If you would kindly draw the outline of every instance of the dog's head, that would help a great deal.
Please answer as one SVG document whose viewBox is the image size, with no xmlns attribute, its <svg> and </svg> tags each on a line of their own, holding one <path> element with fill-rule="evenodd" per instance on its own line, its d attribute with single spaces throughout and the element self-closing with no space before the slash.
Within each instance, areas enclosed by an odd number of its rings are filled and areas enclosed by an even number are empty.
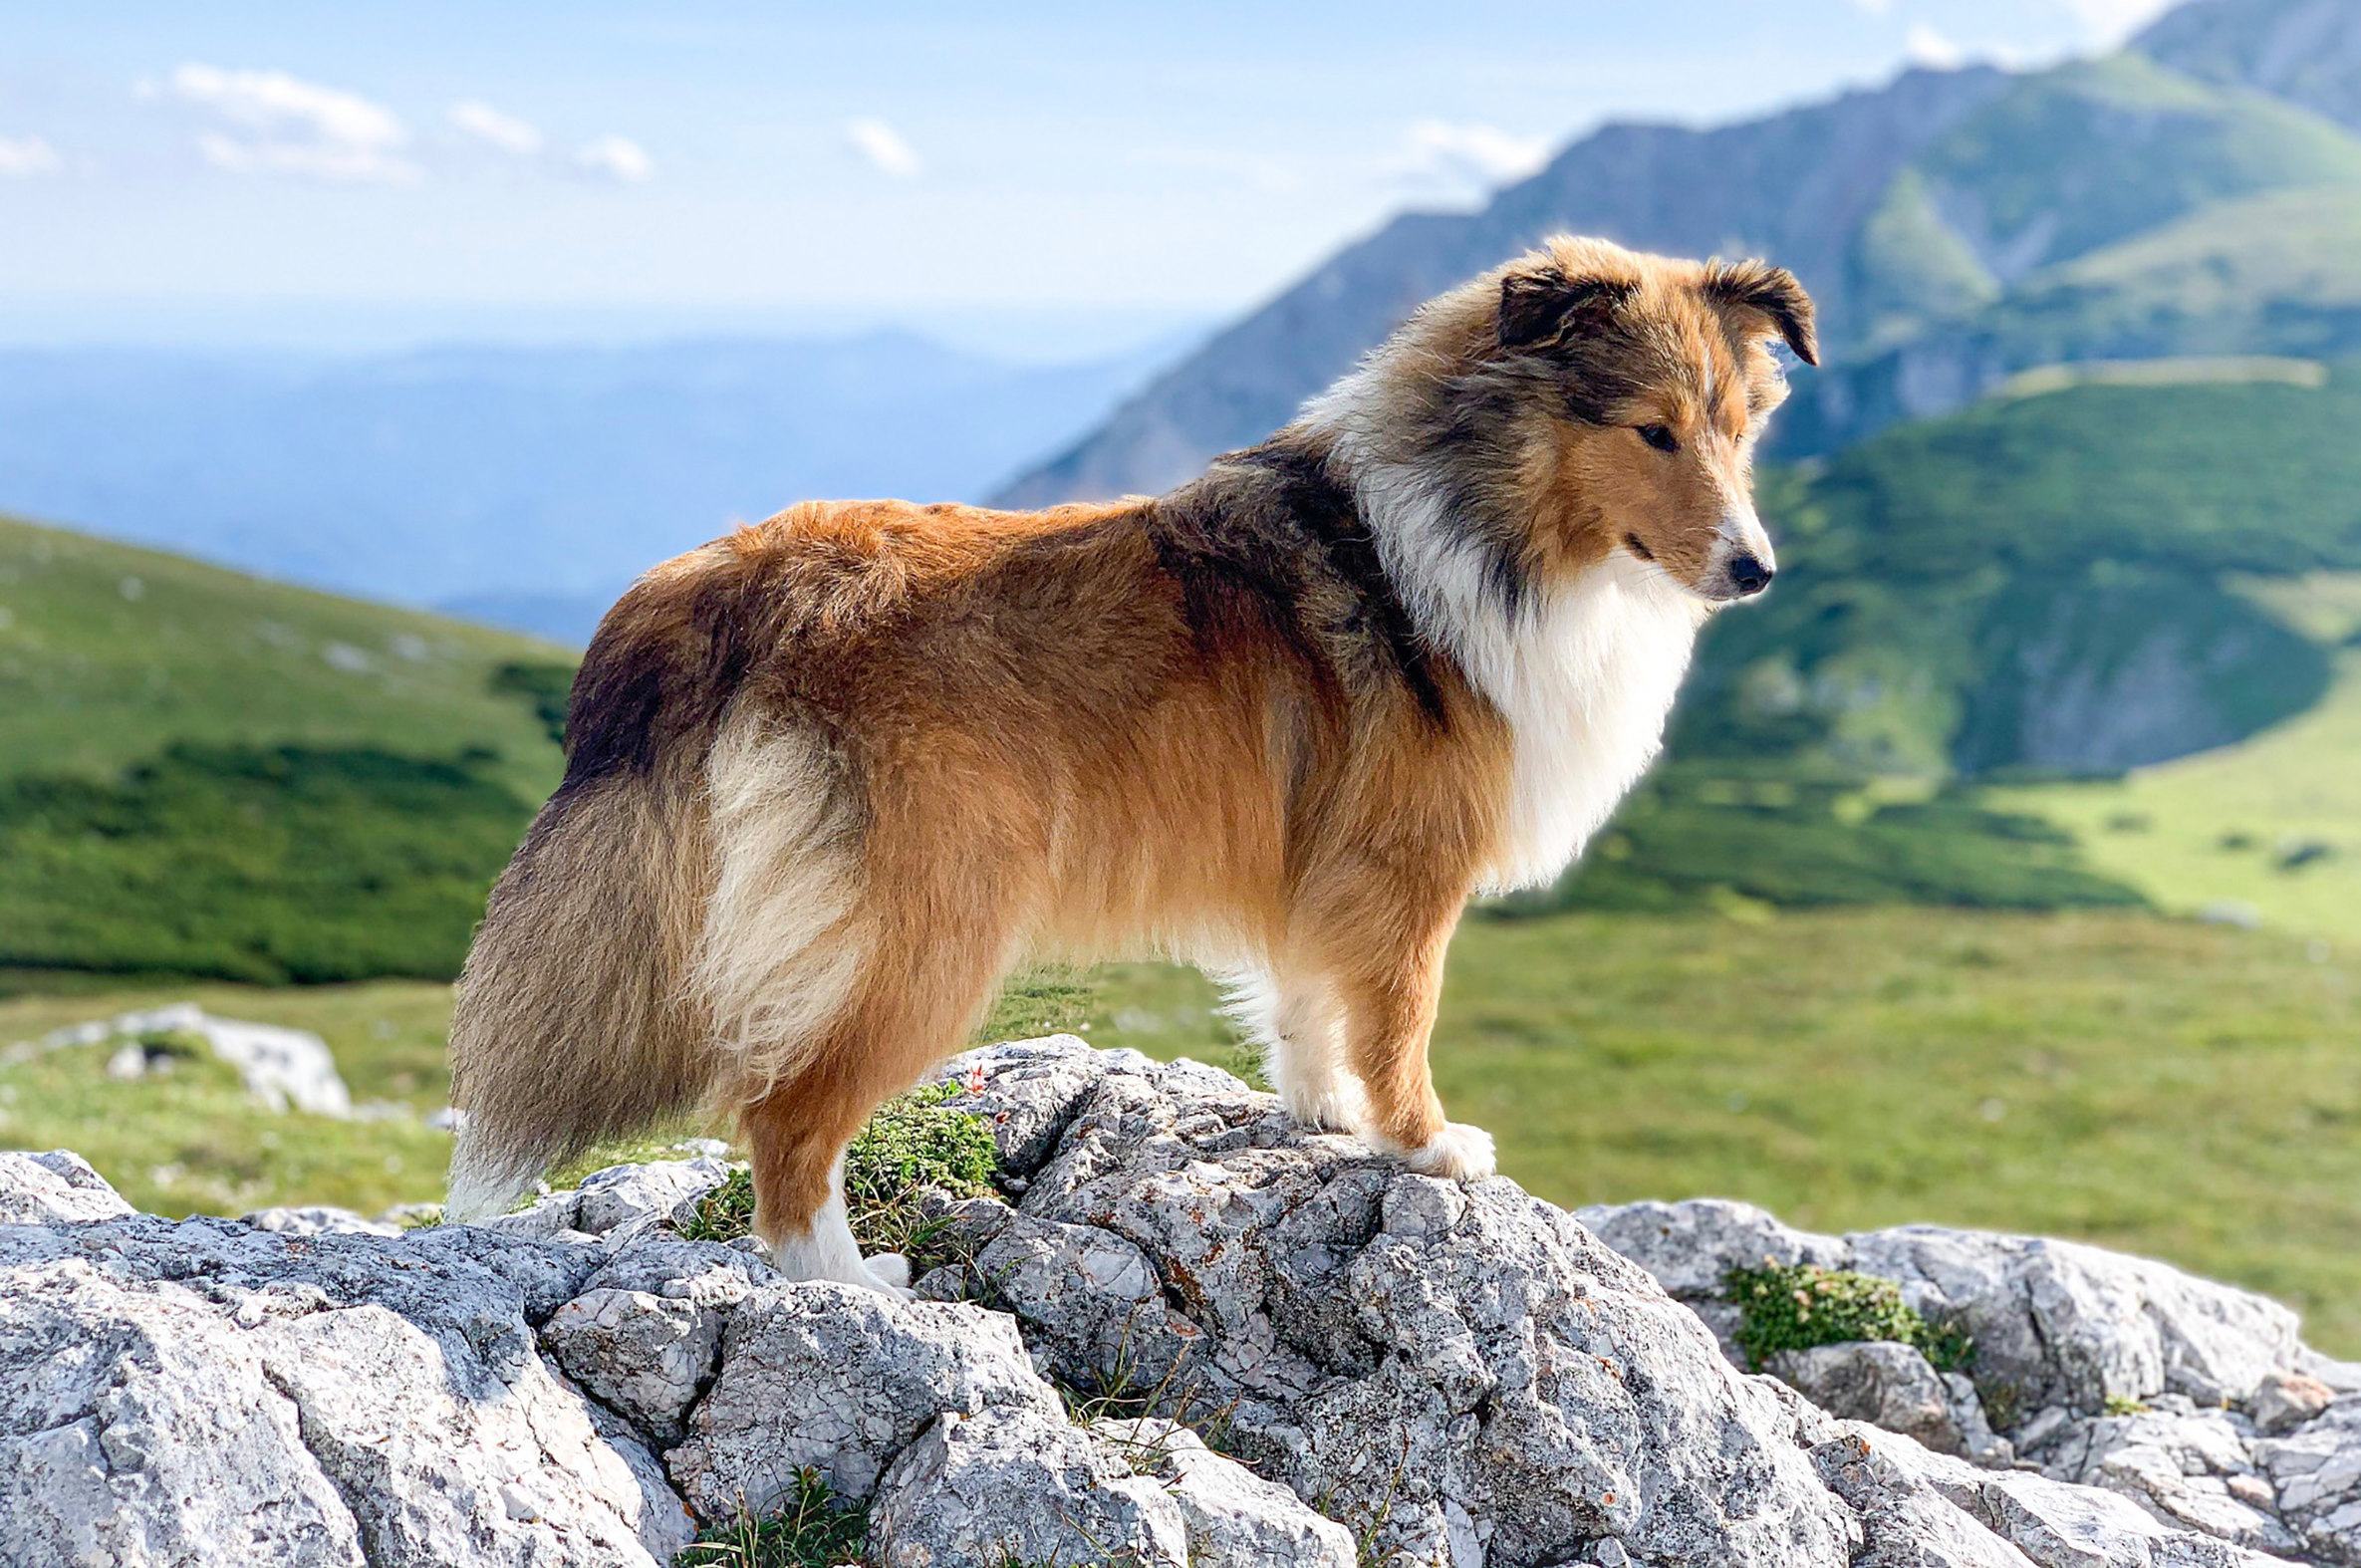
<svg viewBox="0 0 2361 1568">
<path fill-rule="evenodd" d="M 1767 416 L 1787 392 L 1771 344 L 1780 340 L 1805 363 L 1818 363 L 1812 303 L 1790 272 L 1761 262 L 1692 262 L 1636 253 L 1602 240 L 1559 238 L 1427 307 L 1376 362 L 1384 413 L 1375 422 L 1407 435 L 1391 452 L 1449 491 L 1461 528 L 1472 528 L 1519 583 L 1536 586 L 1567 579 L 1620 551 L 1653 567 L 1705 602 L 1723 604 L 1760 592 L 1775 571 L 1772 548 L 1751 504 L 1751 453 Z"/>
<path fill-rule="evenodd" d="M 1613 549 L 1655 564 L 1693 592 L 1716 604 L 1750 596 L 1766 588 L 1776 568 L 1772 548 L 1751 504 L 1751 453 L 1766 417 L 1787 392 L 1768 343 L 1777 338 L 1806 363 L 1818 363 L 1812 303 L 1791 273 L 1759 262 L 1696 263 L 1639 255 L 1602 242 L 1560 239 L 1512 264 L 1497 277 L 1496 375 L 1524 391 L 1516 416 L 1541 556 L 1575 566 Z"/>
</svg>

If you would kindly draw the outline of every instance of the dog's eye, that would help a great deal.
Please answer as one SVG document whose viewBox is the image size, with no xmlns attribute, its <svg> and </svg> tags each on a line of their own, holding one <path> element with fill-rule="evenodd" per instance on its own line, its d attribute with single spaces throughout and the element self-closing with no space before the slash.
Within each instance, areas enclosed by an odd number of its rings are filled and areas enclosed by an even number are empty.
<svg viewBox="0 0 2361 1568">
<path fill-rule="evenodd" d="M 1671 453 L 1679 451 L 1679 442 L 1673 431 L 1667 426 L 1660 424 L 1647 424 L 1636 427 L 1637 432 L 1646 443 L 1663 452 Z"/>
</svg>

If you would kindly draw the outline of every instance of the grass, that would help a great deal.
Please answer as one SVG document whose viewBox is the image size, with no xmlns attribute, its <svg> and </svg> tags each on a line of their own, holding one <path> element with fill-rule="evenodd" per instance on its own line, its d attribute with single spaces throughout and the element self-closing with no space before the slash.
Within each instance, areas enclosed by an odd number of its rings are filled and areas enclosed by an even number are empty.
<svg viewBox="0 0 2361 1568">
<path fill-rule="evenodd" d="M 502 666 L 571 662 L 565 652 L 532 639 L 266 581 L 168 554 L 0 517 L 0 778 L 30 771 L 103 780 L 177 741 L 205 745 L 364 747 L 406 755 L 446 757 L 477 747 L 496 755 L 499 780 L 525 799 L 538 800 L 557 784 L 560 757 L 534 704 L 533 676 L 499 675 Z"/>
<path fill-rule="evenodd" d="M 523 638 L 249 578 L 172 556 L 0 518 L 0 965 L 311 982 L 394 975 L 446 978 L 455 972 L 490 884 L 561 769 L 553 730 L 571 667 L 562 652 Z"/>
<path fill-rule="evenodd" d="M 2272 927 L 2347 941 L 2361 940 L 2361 648 L 2339 653 L 2336 682 L 2319 706 L 2244 743 L 2135 771 L 2118 780 L 2050 784 L 1995 792 L 1995 799 L 2008 809 L 2049 820 L 2077 838 L 2088 868 L 2137 889 L 2161 908 L 2188 914 L 2210 905 L 2244 904 Z"/>
<path fill-rule="evenodd" d="M 980 1116 L 945 1108 L 960 1093 L 955 1085 L 937 1084 L 917 1089 L 882 1105 L 845 1152 L 844 1179 L 849 1221 L 865 1252 L 899 1252 L 912 1258 L 914 1275 L 924 1272 L 919 1259 L 937 1227 L 920 1212 L 918 1194 L 930 1188 L 961 1198 L 993 1195 L 998 1155 L 990 1129 Z M 750 1233 L 756 1204 L 750 1173 L 739 1171 L 699 1200 L 682 1234 L 692 1240 L 729 1241 Z"/>
<path fill-rule="evenodd" d="M 2028 915 L 1901 909 L 1636 916 L 1571 914 L 1516 920 L 1472 917 L 1453 946 L 1436 1053 L 1437 1080 L 1451 1114 L 1494 1131 L 1506 1173 L 1560 1204 L 1712 1194 L 1757 1201 L 1794 1224 L 1830 1231 L 1920 1220 L 2066 1235 L 2138 1252 L 2270 1293 L 2303 1311 L 2312 1342 L 2342 1356 L 2361 1350 L 2361 946 L 2114 913 Z M 96 1052 L 81 1052 L 83 1081 L 69 1085 L 55 1065 L 0 1065 L 0 1146 L 77 1148 L 143 1208 L 232 1212 L 266 1201 L 327 1200 L 362 1209 L 439 1197 L 444 1144 L 413 1124 L 331 1123 L 252 1111 L 225 1093 L 181 1100 L 180 1080 L 107 1084 Z M 440 1105 L 447 987 L 391 983 L 298 991 L 225 986 L 22 996 L 0 1003 L 0 1045 L 79 1019 L 185 996 L 216 1012 L 319 1029 L 337 1050 L 357 1097 Z M 1085 1026 L 1093 1043 L 1248 1066 L 1208 984 L 1188 970 L 1138 963 L 1093 972 Z"/>
<path fill-rule="evenodd" d="M 759 1518 L 742 1509 L 733 1518 L 702 1529 L 696 1542 L 674 1555 L 672 1568 L 830 1568 L 863 1561 L 868 1537 L 867 1512 L 837 1497 L 816 1468 L 805 1467 L 798 1471 L 793 1492 L 771 1516 Z"/>
<path fill-rule="evenodd" d="M 0 780 L 0 963 L 100 970 L 177 972 L 266 982 L 347 980 L 394 975 L 444 979 L 456 973 L 490 885 L 531 818 L 532 806 L 501 780 L 491 753 L 435 761 L 365 749 L 176 745 L 111 783 L 51 775 Z"/>
</svg>

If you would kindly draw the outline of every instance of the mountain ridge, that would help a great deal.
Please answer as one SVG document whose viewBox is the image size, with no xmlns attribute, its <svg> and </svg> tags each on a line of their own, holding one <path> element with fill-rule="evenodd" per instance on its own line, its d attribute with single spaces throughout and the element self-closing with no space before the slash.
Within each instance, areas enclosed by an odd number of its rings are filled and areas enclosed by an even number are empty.
<svg viewBox="0 0 2361 1568">
<path fill-rule="evenodd" d="M 2361 348 L 2361 312 L 2345 309 L 2361 278 L 2341 222 L 2294 223 L 2275 235 L 2246 232 L 2241 205 L 2307 192 L 2361 195 L 2361 141 L 2312 105 L 2277 98 L 2228 69 L 2192 76 L 2137 49 L 2033 72 L 1909 70 L 1884 85 L 1718 129 L 1611 124 L 1566 147 L 1537 175 L 1500 191 L 1477 213 L 1409 213 L 1348 246 L 1163 374 L 1067 451 L 1008 482 L 996 499 L 1020 506 L 1169 488 L 1217 451 L 1259 440 L 1422 301 L 1559 228 L 1603 234 L 1640 247 L 1689 254 L 1760 253 L 1795 269 L 1822 307 L 1824 371 L 1797 373 L 1795 400 L 1772 432 L 1789 455 L 1832 450 L 1896 420 L 1963 407 L 2019 370 L 2060 360 L 2151 356 L 2192 331 L 2209 341 L 2185 352 L 2336 354 Z M 2235 332 L 2199 314 L 2184 259 L 2168 253 L 2177 233 L 2182 248 L 2226 250 L 2260 296 Z M 2361 3 L 2337 0 L 2335 8 L 2361 30 Z M 2274 267 L 2303 285 L 2272 293 Z"/>
</svg>

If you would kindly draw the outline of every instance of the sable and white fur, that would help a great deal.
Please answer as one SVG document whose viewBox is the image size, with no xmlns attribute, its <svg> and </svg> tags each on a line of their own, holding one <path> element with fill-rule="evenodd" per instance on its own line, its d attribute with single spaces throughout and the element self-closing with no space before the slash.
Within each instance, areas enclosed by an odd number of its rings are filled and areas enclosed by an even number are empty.
<svg viewBox="0 0 2361 1568">
<path fill-rule="evenodd" d="M 497 1211 L 553 1161 L 682 1110 L 734 1108 L 754 1165 L 758 1229 L 789 1273 L 899 1288 L 896 1268 L 862 1262 L 845 1217 L 840 1151 L 876 1105 L 962 1045 L 1003 974 L 1026 960 L 1165 952 L 1220 973 L 1269 1051 L 1272 1080 L 1299 1119 L 1358 1132 L 1430 1173 L 1474 1178 L 1493 1168 L 1488 1136 L 1444 1121 L 1426 1064 L 1446 942 L 1470 894 L 1544 882 L 1571 861 L 1654 755 L 1696 633 L 1713 608 L 1765 586 L 1772 557 L 1749 500 L 1749 451 L 1783 389 L 1767 340 L 1814 359 L 1811 306 L 1790 274 L 1757 262 L 1694 264 L 1562 238 L 1431 303 L 1292 424 L 1165 497 L 1023 514 L 889 502 L 805 504 L 652 570 L 609 614 L 583 662 L 569 708 L 569 772 L 497 886 L 463 978 L 452 1038 L 455 1102 L 465 1113 L 450 1184 L 454 1214 Z"/>
</svg>

